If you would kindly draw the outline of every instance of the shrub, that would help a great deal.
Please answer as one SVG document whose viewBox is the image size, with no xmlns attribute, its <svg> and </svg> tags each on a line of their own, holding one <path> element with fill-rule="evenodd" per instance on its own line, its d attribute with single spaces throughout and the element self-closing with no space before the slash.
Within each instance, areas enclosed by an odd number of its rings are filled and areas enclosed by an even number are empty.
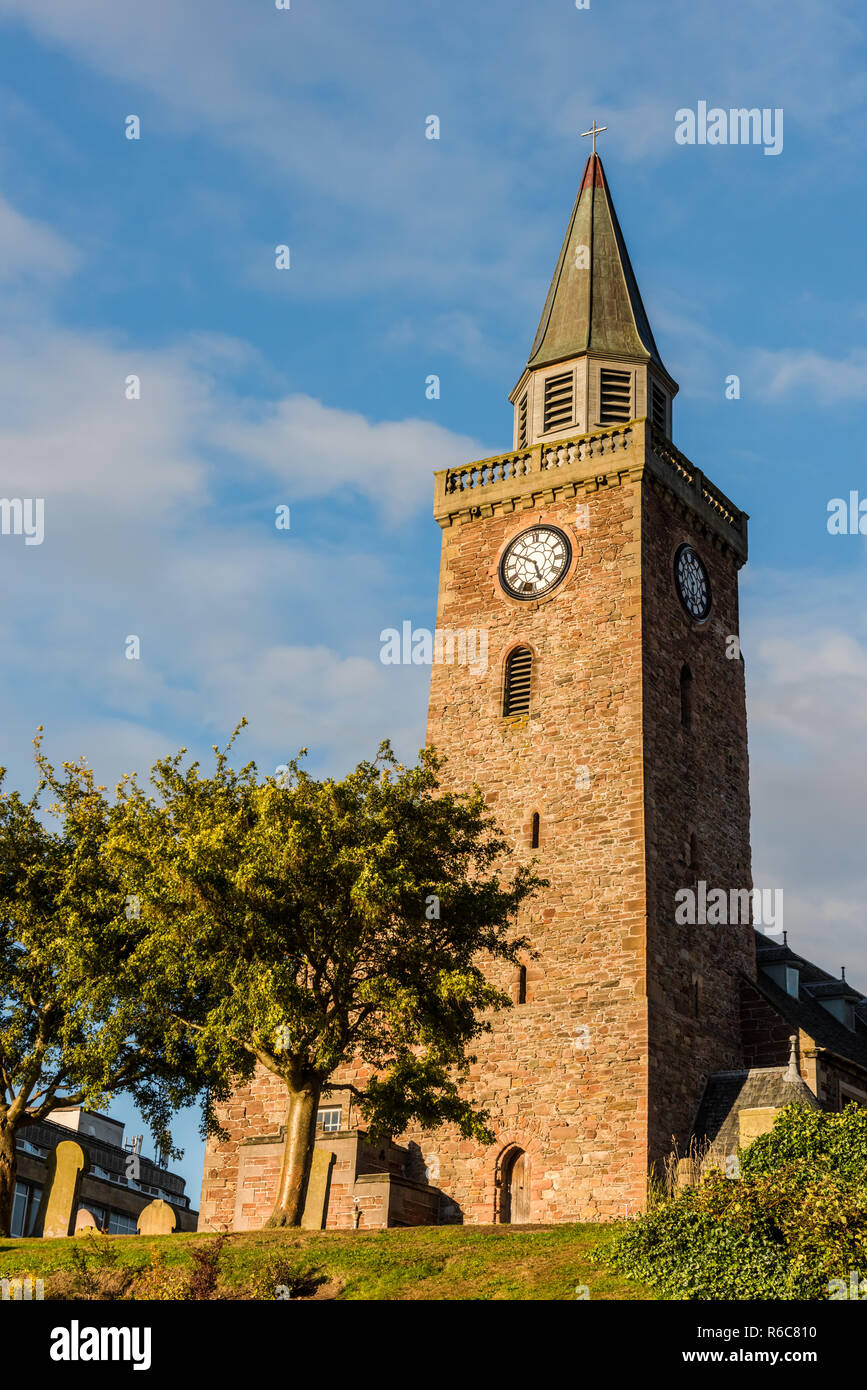
<svg viewBox="0 0 867 1390">
<path fill-rule="evenodd" d="M 48 1278 L 47 1295 L 53 1300 L 78 1300 L 97 1301 L 118 1299 L 126 1296 L 137 1275 L 137 1269 L 119 1263 L 120 1252 L 108 1235 L 89 1233 L 84 1236 L 73 1236 L 71 1248 L 71 1269 L 58 1271 Z"/>
<path fill-rule="evenodd" d="M 191 1258 L 193 1266 L 189 1279 L 189 1297 L 193 1300 L 210 1300 L 217 1297 L 219 1266 L 227 1236 L 224 1232 L 206 1245 L 198 1245 L 191 1250 Z"/>
<path fill-rule="evenodd" d="M 691 1299 L 826 1299 L 830 1279 L 847 1277 L 849 1269 L 867 1270 L 867 1112 L 853 1105 L 836 1115 L 792 1105 L 781 1112 L 773 1128 L 741 1153 L 741 1179 L 729 1180 L 717 1169 L 710 1170 L 696 1187 L 679 1190 L 672 1199 L 632 1222 L 607 1248 L 602 1258 L 612 1267 L 652 1285 L 668 1297 Z"/>
<path fill-rule="evenodd" d="M 741 1176 L 749 1178 L 771 1173 L 783 1167 L 797 1167 L 806 1181 L 825 1173 L 835 1175 L 853 1187 L 867 1187 L 867 1109 L 852 1103 L 839 1112 L 829 1113 L 795 1105 L 787 1107 L 779 1113 L 771 1130 L 757 1138 L 741 1155 Z"/>
<path fill-rule="evenodd" d="M 326 1276 L 315 1266 L 305 1261 L 294 1260 L 285 1254 L 273 1254 L 246 1283 L 242 1297 L 265 1300 L 309 1298 L 326 1280 Z"/>
<path fill-rule="evenodd" d="M 167 1267 L 164 1250 L 153 1247 L 148 1265 L 140 1272 L 125 1295 L 127 1299 L 135 1301 L 185 1301 L 190 1299 L 191 1271 L 182 1267 Z"/>
</svg>

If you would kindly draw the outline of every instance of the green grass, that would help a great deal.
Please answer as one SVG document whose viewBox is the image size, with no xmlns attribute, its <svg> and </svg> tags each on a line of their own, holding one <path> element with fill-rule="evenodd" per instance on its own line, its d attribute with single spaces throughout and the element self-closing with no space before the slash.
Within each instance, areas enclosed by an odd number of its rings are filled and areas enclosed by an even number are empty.
<svg viewBox="0 0 867 1390">
<path fill-rule="evenodd" d="M 587 1285 L 592 1300 L 638 1300 L 656 1297 L 648 1288 L 593 1263 L 593 1253 L 617 1228 L 611 1225 L 574 1224 L 553 1226 L 421 1227 L 369 1232 L 254 1231 L 229 1236 L 220 1265 L 221 1281 L 239 1291 L 278 1258 L 290 1272 L 313 1273 L 323 1284 L 321 1296 L 350 1300 L 575 1300 L 577 1285 Z M 91 1249 L 93 1239 L 78 1237 L 62 1240 L 0 1240 L 0 1279 L 29 1275 L 46 1278 L 46 1297 L 51 1297 L 50 1275 L 73 1269 L 73 1248 Z M 109 1237 L 110 1248 L 117 1251 L 119 1264 L 145 1267 L 155 1249 L 162 1251 L 167 1269 L 190 1265 L 190 1250 L 215 1237 L 191 1233 L 162 1237 Z"/>
</svg>

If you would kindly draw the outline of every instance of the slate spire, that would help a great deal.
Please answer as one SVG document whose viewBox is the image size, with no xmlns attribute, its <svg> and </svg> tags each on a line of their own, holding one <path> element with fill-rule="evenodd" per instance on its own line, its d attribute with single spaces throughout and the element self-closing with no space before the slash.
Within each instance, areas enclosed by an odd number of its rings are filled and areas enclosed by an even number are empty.
<svg viewBox="0 0 867 1390">
<path fill-rule="evenodd" d="M 587 353 L 651 361 L 665 372 L 647 317 L 614 208 L 600 157 L 593 152 L 588 159 L 527 366 L 531 371 Z"/>
</svg>

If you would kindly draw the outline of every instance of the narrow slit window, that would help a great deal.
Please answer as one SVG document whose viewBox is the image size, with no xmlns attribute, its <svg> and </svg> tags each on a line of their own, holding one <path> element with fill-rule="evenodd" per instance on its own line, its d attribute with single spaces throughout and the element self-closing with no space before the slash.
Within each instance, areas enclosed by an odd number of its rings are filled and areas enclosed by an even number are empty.
<svg viewBox="0 0 867 1390">
<path fill-rule="evenodd" d="M 530 694 L 532 667 L 532 653 L 528 648 L 518 647 L 510 653 L 506 663 L 503 713 L 507 715 L 528 714 L 530 706 Z"/>
<path fill-rule="evenodd" d="M 632 417 L 631 373 L 604 368 L 600 369 L 600 424 L 606 424 L 629 421 Z"/>
<path fill-rule="evenodd" d="M 684 665 L 681 670 L 680 681 L 680 708 L 681 712 L 680 721 L 682 726 L 687 729 L 691 729 L 693 708 L 692 695 L 693 676 L 688 665 Z"/>
<path fill-rule="evenodd" d="M 570 372 L 547 378 L 544 385 L 544 432 L 569 426 L 573 420 L 573 373 Z"/>
<path fill-rule="evenodd" d="M 527 969 L 525 965 L 520 965 L 518 971 L 516 985 L 516 1004 L 522 1004 L 526 1003 L 527 993 Z"/>
<path fill-rule="evenodd" d="M 532 820 L 531 841 L 531 848 L 538 848 L 540 841 L 540 814 L 537 812 L 533 814 Z"/>
</svg>

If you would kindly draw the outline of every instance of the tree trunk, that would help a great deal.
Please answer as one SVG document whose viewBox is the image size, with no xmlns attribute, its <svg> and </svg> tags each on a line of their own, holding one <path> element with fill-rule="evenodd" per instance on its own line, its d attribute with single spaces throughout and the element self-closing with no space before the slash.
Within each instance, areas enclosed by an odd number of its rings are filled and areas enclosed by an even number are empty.
<svg viewBox="0 0 867 1390">
<path fill-rule="evenodd" d="M 275 1208 L 267 1223 L 267 1227 L 300 1226 L 305 1203 L 316 1129 L 316 1117 L 321 1091 L 321 1082 L 317 1079 L 307 1078 L 296 1085 L 287 1083 L 289 1095 L 284 1153 Z"/>
<path fill-rule="evenodd" d="M 16 1161 L 15 1128 L 7 1122 L 1 1122 L 0 1127 L 0 1238 L 8 1238 L 10 1234 L 16 1178 Z"/>
</svg>

